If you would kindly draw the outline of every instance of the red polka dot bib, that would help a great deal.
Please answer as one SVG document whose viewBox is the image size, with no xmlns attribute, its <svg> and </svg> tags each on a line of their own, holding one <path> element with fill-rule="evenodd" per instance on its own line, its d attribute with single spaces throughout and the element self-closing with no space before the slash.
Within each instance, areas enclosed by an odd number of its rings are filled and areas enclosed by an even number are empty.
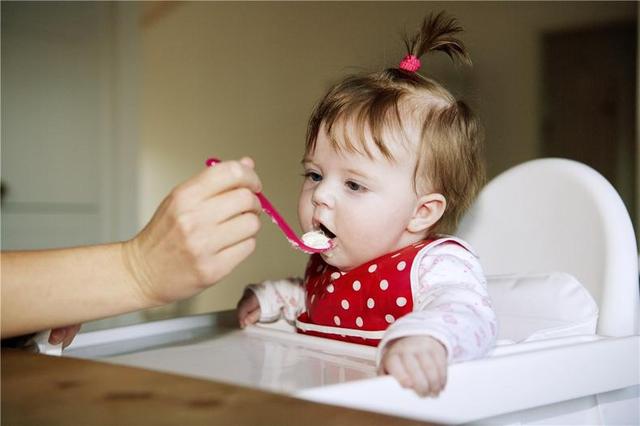
<svg viewBox="0 0 640 426">
<path fill-rule="evenodd" d="M 300 333 L 374 346 L 378 345 L 385 331 L 392 322 L 413 311 L 411 276 L 412 266 L 417 255 L 422 249 L 435 240 L 425 240 L 396 251 L 382 256 L 345 273 L 324 262 L 321 256 L 316 254 L 311 256 L 305 272 L 306 310 L 296 320 L 296 328 Z"/>
</svg>

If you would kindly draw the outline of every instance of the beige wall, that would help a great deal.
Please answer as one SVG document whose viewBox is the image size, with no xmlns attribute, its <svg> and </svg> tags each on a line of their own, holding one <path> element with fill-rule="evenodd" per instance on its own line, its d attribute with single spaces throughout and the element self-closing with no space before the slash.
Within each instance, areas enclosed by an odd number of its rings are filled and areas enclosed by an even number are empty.
<svg viewBox="0 0 640 426">
<path fill-rule="evenodd" d="M 213 155 L 226 159 L 249 155 L 255 159 L 266 193 L 289 221 L 297 224 L 295 210 L 306 121 L 313 105 L 329 84 L 348 72 L 362 69 L 375 70 L 396 64 L 404 54 L 399 34 L 403 27 L 412 30 L 426 13 L 443 9 L 457 16 L 467 31 L 464 36 L 476 65 L 472 70 L 451 67 L 445 57 L 430 57 L 423 61 L 425 73 L 439 79 L 477 108 L 487 130 L 487 158 L 491 176 L 513 165 L 537 156 L 539 143 L 538 118 L 540 85 L 539 38 L 542 31 L 636 17 L 636 3 L 409 3 L 399 2 L 379 3 L 260 3 L 182 3 L 169 8 L 144 25 L 142 37 L 143 63 L 142 79 L 140 223 L 146 222 L 167 190 L 201 169 L 206 158 Z M 300 274 L 306 257 L 292 250 L 273 225 L 265 220 L 256 253 L 227 279 L 182 307 L 196 313 L 233 307 L 245 284 L 263 279 Z"/>
</svg>

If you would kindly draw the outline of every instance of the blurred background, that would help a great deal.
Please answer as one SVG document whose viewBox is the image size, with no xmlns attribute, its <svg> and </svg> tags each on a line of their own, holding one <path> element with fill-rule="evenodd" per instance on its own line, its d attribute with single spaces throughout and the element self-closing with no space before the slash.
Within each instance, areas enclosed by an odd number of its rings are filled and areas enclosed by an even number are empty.
<svg viewBox="0 0 640 426">
<path fill-rule="evenodd" d="M 605 176 L 619 191 L 630 213 L 638 235 L 640 191 L 638 121 L 637 2 L 53 2 L 1 2 L 1 117 L 2 249 L 30 249 L 98 243 L 131 238 L 147 222 L 164 196 L 176 185 L 202 169 L 207 156 L 236 159 L 247 154 L 255 159 L 266 193 L 291 224 L 296 224 L 296 205 L 306 124 L 312 108 L 329 85 L 348 73 L 379 70 L 397 64 L 405 54 L 401 36 L 404 31 L 413 32 L 427 13 L 444 10 L 458 18 L 474 63 L 472 68 L 453 66 L 444 54 L 425 57 L 421 72 L 438 80 L 477 111 L 486 129 L 486 159 L 490 178 L 526 160 L 552 156 L 570 158 L 589 164 Z M 301 274 L 307 257 L 295 251 L 266 218 L 253 256 L 222 282 L 192 299 L 161 308 L 89 324 L 88 328 L 233 308 L 246 283 Z"/>
</svg>

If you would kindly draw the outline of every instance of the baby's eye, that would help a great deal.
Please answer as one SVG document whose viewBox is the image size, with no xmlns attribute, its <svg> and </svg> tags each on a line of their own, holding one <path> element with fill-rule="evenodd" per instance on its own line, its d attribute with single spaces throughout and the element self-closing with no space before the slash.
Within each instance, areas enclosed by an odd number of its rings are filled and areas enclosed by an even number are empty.
<svg viewBox="0 0 640 426">
<path fill-rule="evenodd" d="M 356 192 L 359 191 L 363 191 L 367 189 L 363 186 L 355 182 L 351 181 L 346 181 L 346 186 L 351 190 Z"/>
<path fill-rule="evenodd" d="M 319 174 L 315 172 L 310 171 L 304 173 L 305 178 L 312 180 L 310 181 L 318 182 L 322 180 L 322 176 Z"/>
</svg>

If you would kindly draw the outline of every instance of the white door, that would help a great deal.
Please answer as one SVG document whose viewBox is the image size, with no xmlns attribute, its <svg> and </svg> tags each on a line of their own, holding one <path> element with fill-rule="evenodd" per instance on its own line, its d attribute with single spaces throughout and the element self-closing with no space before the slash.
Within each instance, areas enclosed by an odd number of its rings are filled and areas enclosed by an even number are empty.
<svg viewBox="0 0 640 426">
<path fill-rule="evenodd" d="M 2 248 L 6 250 L 71 246 L 108 241 L 120 236 L 123 229 L 135 229 L 135 177 L 135 148 L 123 152 L 119 148 L 124 139 L 138 138 L 135 134 L 127 136 L 117 118 L 123 115 L 117 108 L 126 101 L 117 96 L 122 85 L 122 57 L 128 50 L 122 49 L 120 13 L 112 3 L 92 2 L 48 3 L 2 2 L 2 182 L 5 192 L 2 203 Z M 121 211 L 132 213 L 128 223 L 118 223 Z M 134 179 L 129 185 L 117 185 L 122 176 Z"/>
</svg>

